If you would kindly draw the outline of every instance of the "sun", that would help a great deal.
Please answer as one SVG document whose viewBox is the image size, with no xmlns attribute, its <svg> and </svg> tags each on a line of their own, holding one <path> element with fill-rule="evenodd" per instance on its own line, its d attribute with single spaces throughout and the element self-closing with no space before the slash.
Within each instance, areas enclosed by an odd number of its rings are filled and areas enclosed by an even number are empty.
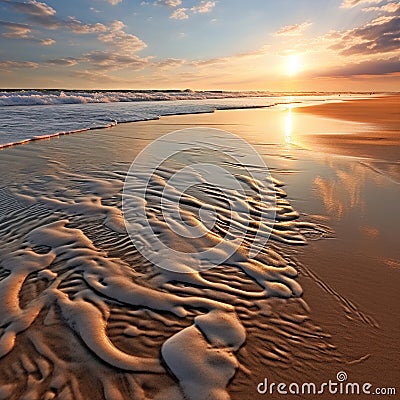
<svg viewBox="0 0 400 400">
<path fill-rule="evenodd" d="M 292 76 L 296 75 L 301 69 L 301 59 L 299 55 L 291 55 L 287 57 L 286 66 L 287 75 Z"/>
</svg>

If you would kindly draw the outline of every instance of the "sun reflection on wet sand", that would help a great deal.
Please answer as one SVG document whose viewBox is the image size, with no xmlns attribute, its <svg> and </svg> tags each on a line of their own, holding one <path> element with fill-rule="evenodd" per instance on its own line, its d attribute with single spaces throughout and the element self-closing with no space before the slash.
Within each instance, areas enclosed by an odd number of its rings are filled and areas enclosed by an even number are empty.
<svg viewBox="0 0 400 400">
<path fill-rule="evenodd" d="M 293 105 L 289 105 L 287 108 L 287 112 L 285 118 L 285 141 L 287 144 L 291 144 L 292 140 L 293 120 L 292 115 L 292 111 Z"/>
</svg>

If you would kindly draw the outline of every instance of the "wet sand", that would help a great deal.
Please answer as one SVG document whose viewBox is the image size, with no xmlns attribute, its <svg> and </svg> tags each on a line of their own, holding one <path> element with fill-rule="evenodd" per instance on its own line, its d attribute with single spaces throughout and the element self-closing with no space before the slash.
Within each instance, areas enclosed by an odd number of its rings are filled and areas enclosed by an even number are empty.
<svg viewBox="0 0 400 400">
<path fill-rule="evenodd" d="M 2 240 L 0 247 L 0 293 L 5 301 L 1 307 L 0 356 L 0 393 L 2 398 L 19 399 L 25 395 L 31 398 L 100 399 L 206 399 L 293 398 L 293 396 L 261 395 L 256 386 L 267 377 L 269 383 L 314 382 L 318 384 L 335 379 L 339 370 L 347 373 L 349 382 L 370 382 L 375 387 L 396 387 L 400 366 L 398 356 L 400 258 L 398 243 L 400 220 L 396 209 L 399 187 L 382 168 L 371 168 L 382 158 L 379 152 L 367 161 L 362 157 L 364 150 L 345 157 L 305 149 L 295 144 L 308 131 L 330 133 L 335 130 L 350 136 L 365 126 L 317 115 L 325 107 L 345 108 L 347 104 L 311 107 L 298 113 L 286 108 L 251 110 L 223 111 L 212 114 L 167 117 L 160 120 L 120 125 L 112 129 L 76 134 L 2 150 L 0 154 L 2 177 L 0 192 L 0 229 Z M 273 234 L 257 260 L 246 257 L 245 247 L 238 258 L 205 272 L 184 277 L 158 270 L 136 251 L 124 229 L 121 217 L 121 191 L 130 163 L 146 145 L 163 134 L 179 129 L 203 126 L 227 130 L 243 137 L 262 155 L 272 175 L 277 198 L 277 220 Z M 149 199 L 149 212 L 159 227 L 165 226 L 157 220 L 158 190 Z M 387 133 L 397 122 L 384 117 Z M 251 211 L 254 215 L 269 205 L 260 203 Z M 169 172 L 164 170 L 155 184 L 160 186 Z M 210 202 L 218 197 L 210 190 Z M 325 394 L 317 397 L 330 399 L 333 395 Z M 194 202 L 184 212 L 192 212 Z M 219 218 L 226 219 L 222 208 Z"/>
<path fill-rule="evenodd" d="M 366 128 L 364 132 L 337 134 L 333 133 L 325 134 L 320 134 L 306 135 L 302 139 L 302 144 L 313 150 L 329 152 L 360 157 L 364 157 L 391 162 L 400 162 L 399 152 L 400 140 L 400 96 L 386 96 L 388 97 L 366 99 L 364 100 L 351 100 L 340 103 L 323 104 L 315 106 L 294 108 L 294 112 L 305 113 L 315 115 L 326 118 L 351 121 L 366 124 Z"/>
</svg>

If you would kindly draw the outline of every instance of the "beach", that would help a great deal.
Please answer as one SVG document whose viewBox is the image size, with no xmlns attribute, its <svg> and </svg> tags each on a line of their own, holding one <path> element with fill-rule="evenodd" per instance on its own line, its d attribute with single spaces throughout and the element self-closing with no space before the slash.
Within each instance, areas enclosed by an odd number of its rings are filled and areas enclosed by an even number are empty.
<svg viewBox="0 0 400 400">
<path fill-rule="evenodd" d="M 348 134 L 309 135 L 302 139 L 302 144 L 314 150 L 330 151 L 335 153 L 383 161 L 379 165 L 384 166 L 386 161 L 388 167 L 393 169 L 398 179 L 400 176 L 400 172 L 396 166 L 399 159 L 398 148 L 399 150 L 399 138 L 398 133 L 400 128 L 399 117 L 400 113 L 399 96 L 386 96 L 388 97 L 353 101 L 349 101 L 345 103 L 326 104 L 322 106 L 314 106 L 302 108 L 295 108 L 297 112 L 311 113 L 326 118 L 342 119 L 359 123 L 365 124 L 365 130 L 356 133 Z"/>
<path fill-rule="evenodd" d="M 158 120 L 134 122 L 3 148 L 0 153 L 2 176 L 0 191 L 0 294 L 4 301 L 0 309 L 0 399 L 24 398 L 198 400 L 283 398 L 277 392 L 261 394 L 266 384 L 314 382 L 318 386 L 345 371 L 347 382 L 370 383 L 374 389 L 396 387 L 400 368 L 398 354 L 400 261 L 398 243 L 400 221 L 396 206 L 399 196 L 399 143 L 400 137 L 399 96 L 388 96 L 304 106 L 290 101 L 270 107 L 218 111 L 211 113 L 163 116 Z M 136 181 L 126 185 L 130 165 L 145 147 L 168 133 L 190 128 L 198 136 L 181 155 L 169 157 L 154 170 L 143 203 L 135 197 L 143 182 L 144 170 L 133 168 Z M 184 166 L 200 162 L 217 165 L 247 184 L 244 195 L 201 179 L 192 171 L 176 175 Z M 211 264 L 226 248 L 200 258 L 196 255 L 236 234 L 243 233 L 243 242 L 217 266 Z M 141 219 L 130 225 L 124 222 L 123 196 L 131 203 L 143 207 L 155 233 L 148 237 Z M 238 152 L 237 137 L 247 142 L 262 159 L 269 173 L 265 180 L 250 179 L 260 170 Z M 207 233 L 203 239 L 179 237 L 180 224 L 173 233 L 169 232 L 178 217 Z M 203 150 L 201 126 L 216 140 L 215 154 Z M 182 252 L 176 259 L 158 249 L 157 239 Z M 151 261 L 132 244 L 136 239 L 155 252 Z M 201 220 L 201 209 L 213 214 L 212 228 Z M 168 201 L 167 213 L 163 215 L 163 192 Z M 198 185 L 190 191 L 179 189 L 184 185 Z M 259 253 L 252 258 L 250 249 L 253 244 Z M 333 398 L 326 391 L 317 398 Z M 274 223 L 268 223 L 273 209 Z M 160 268 L 167 260 L 170 268 Z M 225 137 L 222 131 L 236 135 Z M 352 394 L 345 398 L 363 398 Z"/>
</svg>

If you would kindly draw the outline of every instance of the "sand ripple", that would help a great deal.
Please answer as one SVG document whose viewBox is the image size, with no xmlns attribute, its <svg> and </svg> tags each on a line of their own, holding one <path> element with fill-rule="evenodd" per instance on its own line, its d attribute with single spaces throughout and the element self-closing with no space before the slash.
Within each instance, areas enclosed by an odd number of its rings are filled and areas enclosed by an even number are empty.
<svg viewBox="0 0 400 400">
<path fill-rule="evenodd" d="M 302 230 L 319 230 L 323 228 L 297 220 L 299 216 L 287 200 L 282 183 L 275 180 L 265 189 L 274 192 L 276 220 L 270 231 L 270 240 L 253 259 L 249 255 L 249 246 L 254 243 L 256 225 L 242 222 L 238 211 L 234 228 L 245 233 L 245 239 L 234 254 L 223 263 L 210 270 L 197 270 L 186 260 L 181 264 L 186 273 L 162 269 L 148 261 L 136 250 L 125 231 L 121 211 L 121 193 L 125 171 L 103 173 L 98 171 L 74 172 L 55 166 L 54 174 L 35 179 L 25 185 L 8 188 L 7 199 L 14 198 L 19 206 L 14 208 L 9 200 L 1 203 L 10 208 L 0 221 L 1 244 L 0 291 L 3 303 L 0 313 L 0 362 L 10 366 L 6 375 L 0 377 L 0 398 L 121 399 L 125 398 L 184 399 L 230 399 L 227 386 L 238 371 L 247 371 L 249 361 L 240 354 L 246 347 L 246 336 L 256 334 L 267 340 L 271 329 L 279 331 L 283 338 L 297 337 L 297 343 L 309 348 L 298 354 L 298 366 L 306 365 L 310 358 L 322 360 L 335 354 L 334 348 L 315 326 L 308 321 L 307 308 L 301 299 L 302 289 L 297 280 L 297 267 L 287 254 L 286 248 L 307 243 Z M 206 202 L 198 193 L 207 194 L 218 217 L 213 234 L 205 241 L 222 240 L 227 230 L 224 222 L 227 217 L 223 199 L 203 182 L 202 190 L 187 194 L 182 210 L 187 218 L 198 219 L 198 209 Z M 291 347 L 297 344 L 283 339 L 274 347 L 261 350 L 266 362 L 292 362 Z M 159 194 L 155 186 L 148 198 L 147 208 L 161 236 L 167 234 L 156 210 L 160 203 Z M 250 192 L 248 199 L 237 197 L 237 206 L 248 207 L 254 223 L 269 205 L 258 202 Z M 294 307 L 285 317 L 274 315 L 275 299 Z M 169 171 L 160 169 L 154 177 L 155 185 L 165 186 Z M 188 242 L 184 245 L 196 249 L 208 243 Z M 247 182 L 250 189 L 254 182 Z"/>
</svg>

